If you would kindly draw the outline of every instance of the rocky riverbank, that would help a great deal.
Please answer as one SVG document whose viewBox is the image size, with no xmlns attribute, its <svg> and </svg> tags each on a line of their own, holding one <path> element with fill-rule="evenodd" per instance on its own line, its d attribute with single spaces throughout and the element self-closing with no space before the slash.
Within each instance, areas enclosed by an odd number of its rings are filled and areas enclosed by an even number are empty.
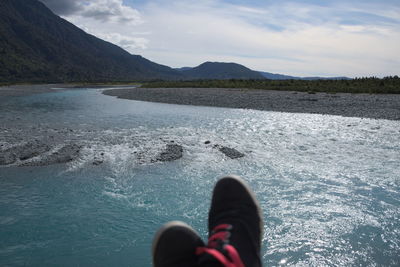
<svg viewBox="0 0 400 267">
<path fill-rule="evenodd" d="M 124 99 L 177 104 L 221 107 L 251 109 L 259 110 L 285 112 L 326 114 L 350 117 L 372 118 L 377 119 L 400 120 L 400 95 L 392 94 L 356 94 L 338 93 L 334 94 L 324 93 L 307 93 L 303 92 L 241 89 L 217 88 L 133 88 L 131 89 L 114 89 L 102 91 L 104 94 Z"/>
</svg>

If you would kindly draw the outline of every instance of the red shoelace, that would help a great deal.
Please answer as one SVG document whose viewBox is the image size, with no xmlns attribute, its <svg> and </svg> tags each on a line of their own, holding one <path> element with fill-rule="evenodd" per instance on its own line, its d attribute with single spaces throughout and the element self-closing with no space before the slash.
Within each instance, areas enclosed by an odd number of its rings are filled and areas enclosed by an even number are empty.
<svg viewBox="0 0 400 267">
<path fill-rule="evenodd" d="M 197 256 L 205 253 L 210 255 L 220 262 L 223 266 L 228 267 L 245 267 L 237 251 L 233 246 L 229 244 L 229 238 L 231 234 L 230 231 L 232 229 L 232 225 L 226 224 L 217 225 L 213 230 L 206 247 L 198 247 L 196 251 Z"/>
</svg>

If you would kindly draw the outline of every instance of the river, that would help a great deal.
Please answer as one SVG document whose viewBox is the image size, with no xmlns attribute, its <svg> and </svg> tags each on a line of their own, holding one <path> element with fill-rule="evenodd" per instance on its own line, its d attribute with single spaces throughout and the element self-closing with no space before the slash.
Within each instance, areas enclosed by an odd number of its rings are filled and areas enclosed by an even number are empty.
<svg viewBox="0 0 400 267">
<path fill-rule="evenodd" d="M 255 191 L 264 212 L 264 228 L 262 258 L 265 266 L 400 266 L 400 121 L 379 120 L 312 114 L 298 114 L 249 110 L 176 105 L 124 100 L 102 95 L 100 89 L 86 89 L 82 88 L 28 96 L 4 98 L 0 100 L 1 146 L 9 147 L 29 137 L 50 136 L 52 132 L 62 135 L 66 142 L 79 142 L 81 148 L 78 157 L 68 163 L 45 166 L 0 166 L 0 266 L 151 266 L 150 248 L 154 233 L 162 224 L 170 220 L 182 220 L 193 226 L 206 239 L 207 215 L 212 189 L 217 179 L 227 174 L 237 174 L 243 177 Z M 183 158 L 171 162 L 158 162 L 153 160 L 170 142 L 183 146 Z M 230 159 L 217 149 L 215 145 L 231 147 L 246 155 L 242 158 Z"/>
</svg>

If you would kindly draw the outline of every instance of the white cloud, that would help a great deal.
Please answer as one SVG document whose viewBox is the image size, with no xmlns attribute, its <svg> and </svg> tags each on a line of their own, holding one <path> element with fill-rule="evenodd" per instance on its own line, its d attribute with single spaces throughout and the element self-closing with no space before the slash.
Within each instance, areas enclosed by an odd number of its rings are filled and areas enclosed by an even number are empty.
<svg viewBox="0 0 400 267">
<path fill-rule="evenodd" d="M 63 16 L 66 19 L 87 32 L 107 41 L 111 42 L 134 54 L 140 54 L 141 51 L 147 48 L 148 43 L 148 39 L 144 37 L 150 33 L 148 32 L 136 32 L 134 28 L 143 23 L 142 16 L 138 10 L 124 4 L 122 0 L 102 0 L 82 1 L 82 0 L 76 4 L 80 8 L 71 14 Z"/>
<path fill-rule="evenodd" d="M 89 2 L 84 2 L 80 5 L 82 10 L 76 14 L 85 17 L 89 17 L 105 22 L 113 21 L 114 22 L 128 23 L 130 24 L 137 25 L 143 22 L 139 12 L 131 7 L 124 5 L 122 0 L 93 0 Z"/>
<path fill-rule="evenodd" d="M 102 39 L 111 42 L 120 46 L 126 50 L 130 50 L 133 51 L 137 49 L 145 49 L 147 48 L 148 40 L 144 38 L 140 37 L 132 37 L 124 35 L 122 35 L 118 33 L 98 33 L 97 36 Z"/>
<path fill-rule="evenodd" d="M 122 0 L 53 0 L 39 0 L 44 3 L 57 14 L 68 17 L 72 16 L 75 17 L 81 17 L 90 18 L 104 22 L 108 22 L 110 21 L 130 24 L 135 25 L 139 24 L 143 22 L 139 12 L 135 9 L 131 7 L 124 4 Z"/>
<path fill-rule="evenodd" d="M 271 16 L 262 21 L 261 17 L 257 22 L 246 19 L 240 19 L 232 14 L 238 11 L 231 6 L 224 6 L 219 9 L 211 5 L 207 12 L 203 12 L 208 6 L 197 7 L 180 2 L 181 3 L 170 8 L 150 6 L 146 14 L 147 27 L 151 28 L 153 33 L 149 38 L 149 47 L 144 56 L 157 60 L 162 63 L 174 66 L 193 66 L 207 60 L 214 60 L 235 61 L 254 69 L 298 75 L 346 75 L 350 76 L 387 75 L 393 74 L 400 69 L 400 60 L 397 46 L 400 42 L 399 31 L 392 27 L 370 27 L 364 26 L 354 29 L 344 29 L 334 20 L 319 24 L 308 22 L 307 14 L 313 14 L 318 11 L 304 5 L 294 20 L 289 14 L 296 11 L 296 6 L 274 7 L 265 11 Z M 263 24 L 273 24 L 284 25 L 281 30 L 273 30 Z M 319 12 L 328 12 L 321 6 Z M 259 15 L 254 12 L 248 11 L 255 15 Z"/>
<path fill-rule="evenodd" d="M 190 0 L 186 1 L 180 0 L 157 3 L 147 3 L 138 10 L 125 6 L 121 0 L 95 0 L 77 15 L 66 17 L 79 26 L 85 26 L 94 35 L 120 45 L 132 53 L 139 54 L 159 63 L 175 67 L 194 66 L 206 61 L 225 61 L 241 63 L 253 69 L 295 75 L 307 76 L 312 75 L 345 76 L 396 75 L 400 67 L 400 54 L 397 49 L 400 44 L 400 34 L 399 25 L 392 21 L 392 12 L 382 12 L 375 17 L 366 12 L 373 12 L 369 7 L 345 8 L 320 6 L 294 3 L 274 4 L 260 8 L 243 5 L 225 4 L 217 0 L 199 1 Z M 358 15 L 363 24 L 341 24 L 342 20 Z M 106 10 L 105 6 L 113 6 L 114 9 Z M 346 16 L 345 12 L 358 12 Z M 101 20 L 93 14 L 101 14 Z"/>
<path fill-rule="evenodd" d="M 38 0 L 42 2 L 55 13 L 59 15 L 69 15 L 79 11 L 79 4 L 82 0 Z"/>
</svg>

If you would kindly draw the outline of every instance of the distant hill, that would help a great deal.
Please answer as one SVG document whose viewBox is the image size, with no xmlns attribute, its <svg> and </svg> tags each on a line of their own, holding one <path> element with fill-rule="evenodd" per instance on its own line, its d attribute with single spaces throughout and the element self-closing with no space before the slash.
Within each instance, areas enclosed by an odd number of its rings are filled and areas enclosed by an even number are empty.
<svg viewBox="0 0 400 267">
<path fill-rule="evenodd" d="M 180 71 L 184 71 L 192 69 L 192 67 L 182 67 L 180 68 L 175 68 L 175 70 Z"/>
<path fill-rule="evenodd" d="M 297 79 L 313 80 L 318 79 L 348 79 L 344 77 L 329 78 L 311 77 L 303 78 L 265 72 L 254 71 L 242 65 L 234 63 L 206 62 L 196 67 L 186 67 L 175 69 L 152 62 L 138 55 L 133 55 L 113 44 L 102 40 L 85 32 L 67 21 L 52 13 L 43 3 L 36 0 L 0 0 L 0 82 L 71 82 L 75 81 L 84 82 L 140 81 L 157 80 L 208 80 L 249 79 L 260 80 L 265 78 L 274 80 Z"/>
<path fill-rule="evenodd" d="M 344 77 L 345 76 L 341 77 L 303 77 L 299 79 L 306 80 L 350 80 L 352 79 L 348 77 Z"/>
<path fill-rule="evenodd" d="M 254 71 L 242 65 L 234 63 L 210 62 L 206 62 L 196 67 L 188 67 L 176 68 L 174 69 L 180 72 L 185 76 L 184 80 L 197 79 L 215 79 L 219 80 L 234 79 L 259 79 L 282 80 L 291 80 L 289 79 L 298 80 L 348 80 L 351 78 L 345 77 L 301 77 L 270 73 L 271 72 Z"/>
<path fill-rule="evenodd" d="M 37 81 L 41 82 L 94 81 L 116 81 L 162 79 L 182 79 L 182 74 L 174 69 L 152 62 L 140 56 L 131 54 L 117 46 L 86 33 L 72 24 L 54 14 L 43 4 L 36 0 L 0 0 L 0 82 L 32 82 Z"/>
<path fill-rule="evenodd" d="M 300 77 L 285 75 L 281 74 L 277 74 L 266 72 L 260 72 L 262 71 L 258 72 L 262 75 L 263 75 L 264 78 L 272 80 L 288 80 L 292 79 L 297 80 L 348 80 L 351 78 L 345 77 Z"/>
<path fill-rule="evenodd" d="M 300 77 L 290 76 L 281 74 L 277 74 L 266 72 L 260 72 L 262 71 L 258 72 L 265 78 L 267 79 L 276 80 L 283 80 L 296 79 L 300 79 Z"/>
<path fill-rule="evenodd" d="M 185 75 L 186 79 L 219 79 L 223 80 L 228 79 L 265 79 L 259 72 L 251 70 L 248 68 L 242 65 L 234 63 L 210 62 L 206 62 L 194 68 L 188 68 L 186 67 L 178 69 L 181 73 Z"/>
</svg>

